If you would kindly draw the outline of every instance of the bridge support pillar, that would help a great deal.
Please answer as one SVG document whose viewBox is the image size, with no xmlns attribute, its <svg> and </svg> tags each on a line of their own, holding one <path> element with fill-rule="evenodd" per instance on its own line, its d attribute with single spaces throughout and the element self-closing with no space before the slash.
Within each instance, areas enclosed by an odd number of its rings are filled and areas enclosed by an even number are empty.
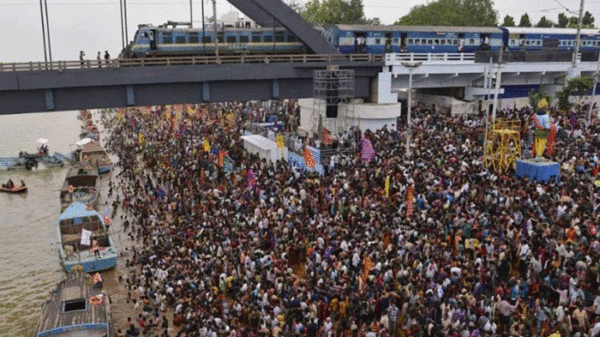
<svg viewBox="0 0 600 337">
<path fill-rule="evenodd" d="M 55 104 L 54 100 L 53 93 L 52 89 L 47 89 L 45 93 L 46 109 L 46 110 L 51 111 L 53 111 L 55 108 Z"/>
<path fill-rule="evenodd" d="M 209 83 L 207 82 L 203 82 L 202 85 L 202 99 L 204 102 L 208 102 L 210 99 L 210 90 Z"/>
<path fill-rule="evenodd" d="M 127 88 L 127 105 L 130 106 L 136 105 L 135 104 L 135 96 L 134 89 L 132 85 L 128 85 Z"/>
<path fill-rule="evenodd" d="M 279 97 L 279 80 L 273 80 L 272 83 L 272 98 L 274 99 L 278 99 Z"/>
</svg>

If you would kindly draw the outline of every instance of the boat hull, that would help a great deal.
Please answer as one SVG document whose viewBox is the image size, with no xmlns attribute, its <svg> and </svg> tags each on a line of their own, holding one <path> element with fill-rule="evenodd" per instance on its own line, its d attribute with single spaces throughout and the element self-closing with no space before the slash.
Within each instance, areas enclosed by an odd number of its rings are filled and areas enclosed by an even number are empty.
<svg viewBox="0 0 600 337">
<path fill-rule="evenodd" d="M 27 192 L 27 187 L 25 186 L 20 186 L 18 187 L 17 187 L 10 189 L 3 187 L 0 188 L 0 192 L 9 193 L 23 193 Z"/>
<path fill-rule="evenodd" d="M 62 326 L 41 332 L 36 337 L 42 337 L 53 336 L 70 332 L 75 331 L 90 332 L 89 336 L 93 336 L 93 333 L 97 331 L 107 331 L 109 326 L 107 323 L 86 323 L 82 324 L 78 324 L 66 326 Z"/>
<path fill-rule="evenodd" d="M 111 168 L 112 165 L 106 165 L 102 166 L 98 166 L 98 173 L 101 174 L 105 174 L 110 172 Z"/>
<path fill-rule="evenodd" d="M 117 258 L 116 254 L 108 254 L 108 256 L 95 259 L 94 258 L 82 260 L 81 263 L 76 260 L 63 260 L 63 264 L 65 269 L 67 273 L 70 273 L 73 267 L 80 265 L 82 266 L 84 272 L 88 273 L 106 270 L 110 269 L 116 266 Z"/>
</svg>

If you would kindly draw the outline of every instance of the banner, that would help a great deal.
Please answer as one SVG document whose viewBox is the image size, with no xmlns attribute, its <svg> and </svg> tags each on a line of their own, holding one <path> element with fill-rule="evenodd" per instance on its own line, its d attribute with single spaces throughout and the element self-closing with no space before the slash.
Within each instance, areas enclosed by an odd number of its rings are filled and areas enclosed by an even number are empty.
<svg viewBox="0 0 600 337">
<path fill-rule="evenodd" d="M 81 240 L 81 245 L 90 246 L 90 244 L 91 236 L 92 232 L 84 229 L 82 229 Z"/>
<path fill-rule="evenodd" d="M 389 198 L 389 192 L 390 182 L 390 178 L 391 177 L 387 176 L 385 182 L 385 192 L 386 198 Z"/>
<path fill-rule="evenodd" d="M 280 135 L 282 134 L 277 134 L 276 143 L 277 141 L 277 147 L 281 149 L 283 149 L 285 146 L 284 140 L 282 136 Z"/>
<path fill-rule="evenodd" d="M 208 139 L 205 139 L 203 143 L 204 149 L 205 152 L 209 152 L 210 150 L 210 145 Z"/>
</svg>

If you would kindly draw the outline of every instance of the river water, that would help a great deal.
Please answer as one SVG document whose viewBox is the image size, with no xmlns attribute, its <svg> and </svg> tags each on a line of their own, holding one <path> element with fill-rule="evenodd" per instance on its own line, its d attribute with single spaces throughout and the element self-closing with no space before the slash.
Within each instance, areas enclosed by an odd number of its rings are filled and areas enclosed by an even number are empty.
<svg viewBox="0 0 600 337">
<path fill-rule="evenodd" d="M 0 169 L 0 182 L 4 183 L 10 178 L 16 183 L 23 179 L 28 187 L 28 192 L 22 195 L 0 194 L 0 336 L 30 336 L 35 332 L 41 311 L 41 305 L 48 298 L 48 294 L 64 276 L 59 262 L 56 223 L 59 213 L 59 191 L 65 177 L 67 168 L 41 168 L 34 171 Z M 68 154 L 70 150 L 69 145 L 79 140 L 82 122 L 77 119 L 78 111 L 10 115 L 0 115 L 0 157 L 18 156 L 19 151 L 35 152 L 37 146 L 36 139 L 47 138 L 51 154 L 55 151 Z"/>
</svg>

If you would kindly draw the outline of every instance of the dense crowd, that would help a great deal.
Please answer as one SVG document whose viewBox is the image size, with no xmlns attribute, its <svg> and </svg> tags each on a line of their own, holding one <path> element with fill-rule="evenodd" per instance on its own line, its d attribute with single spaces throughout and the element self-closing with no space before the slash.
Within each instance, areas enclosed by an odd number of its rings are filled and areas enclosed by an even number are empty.
<svg viewBox="0 0 600 337">
<path fill-rule="evenodd" d="M 340 155 L 328 164 L 328 174 L 321 176 L 296 169 L 283 162 L 269 163 L 243 150 L 242 123 L 252 109 L 236 104 L 214 104 L 179 113 L 163 107 L 148 111 L 134 109 L 102 116 L 111 127 L 106 146 L 119 157 L 120 175 L 110 184 L 118 196 L 112 213 L 122 216 L 124 229 L 137 241 L 132 259 L 126 262 L 132 271 L 124 281 L 130 292 L 129 297 L 142 313 L 122 329 L 125 335 L 153 332 L 161 336 L 369 336 L 599 336 L 600 328 L 598 190 L 593 184 L 598 171 L 599 127 L 553 114 L 559 129 L 553 159 L 562 163 L 560 178 L 541 184 L 490 172 L 482 165 L 483 118 L 455 118 L 423 111 L 415 115 L 411 158 L 404 158 L 404 132 L 386 128 L 361 135 L 370 138 L 377 155 L 367 163 L 359 155 Z M 532 141 L 530 110 L 507 111 L 511 117 L 522 119 L 524 145 Z M 219 166 L 221 149 L 234 161 L 232 171 Z M 173 312 L 173 321 L 166 320 L 164 312 Z M 255 184 L 249 182 L 250 170 L 256 175 Z"/>
</svg>

